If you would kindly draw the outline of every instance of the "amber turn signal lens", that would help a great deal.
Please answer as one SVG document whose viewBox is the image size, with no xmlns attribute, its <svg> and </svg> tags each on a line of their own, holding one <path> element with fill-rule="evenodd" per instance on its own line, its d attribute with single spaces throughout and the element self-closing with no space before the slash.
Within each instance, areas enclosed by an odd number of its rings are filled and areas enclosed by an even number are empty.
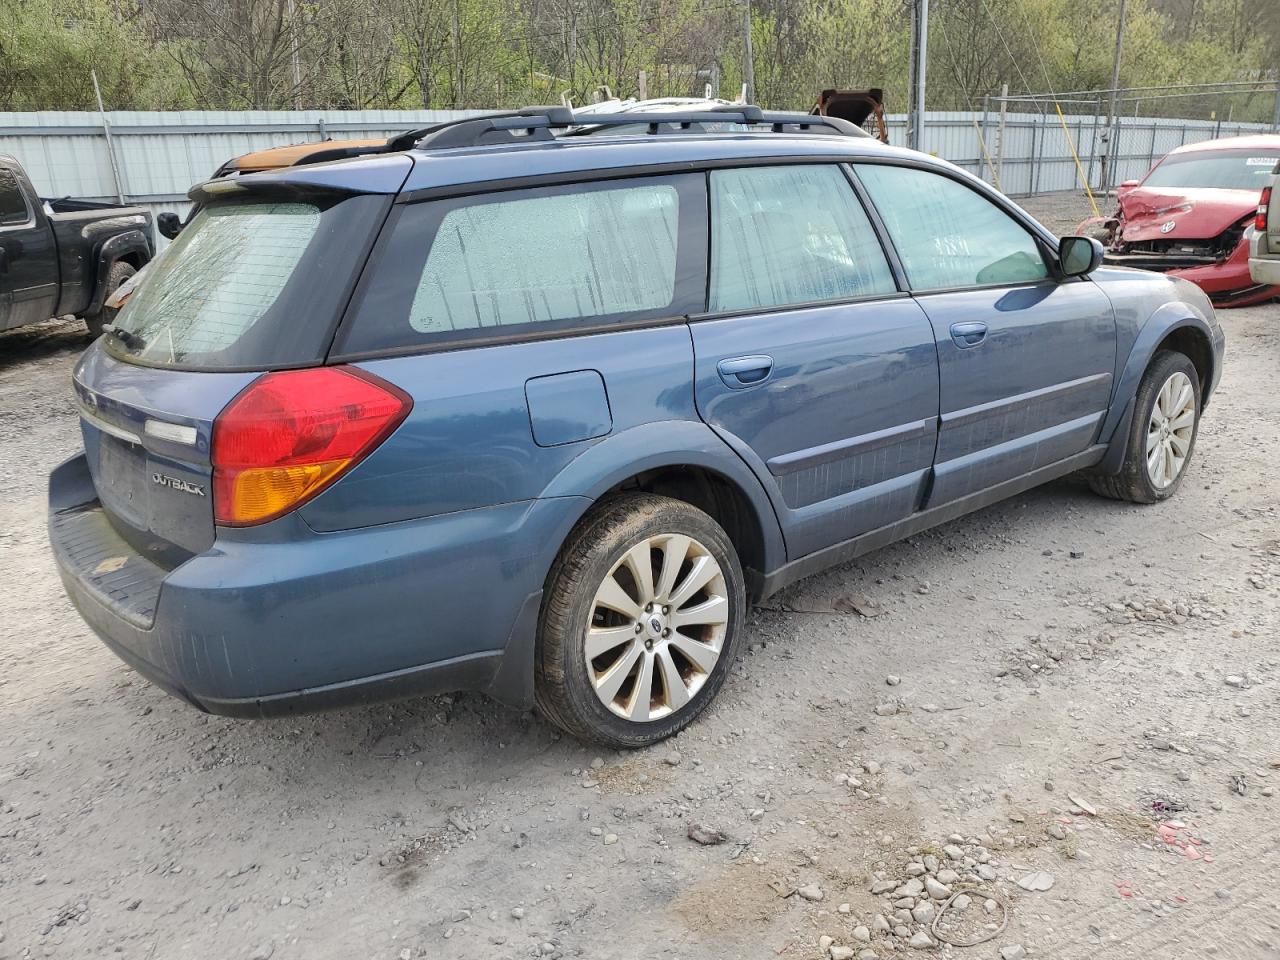
<svg viewBox="0 0 1280 960">
<path fill-rule="evenodd" d="M 267 522 L 303 505 L 360 462 L 396 429 L 412 408 L 412 399 L 397 387 L 352 366 L 319 368 L 264 374 L 242 391 L 214 421 L 212 451 L 215 520 L 222 525 L 243 526 Z"/>
</svg>

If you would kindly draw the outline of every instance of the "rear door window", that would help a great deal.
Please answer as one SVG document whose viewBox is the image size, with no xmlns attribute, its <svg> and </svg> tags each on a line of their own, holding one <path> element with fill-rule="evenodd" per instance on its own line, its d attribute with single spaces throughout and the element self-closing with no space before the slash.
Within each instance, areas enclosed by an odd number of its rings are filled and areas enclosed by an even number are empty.
<svg viewBox="0 0 1280 960">
<path fill-rule="evenodd" d="M 1000 207 L 964 184 L 931 171 L 888 165 L 860 164 L 856 169 L 884 223 L 913 290 L 926 291 L 1035 282 L 1048 277 L 1046 264 L 1034 236 Z"/>
<path fill-rule="evenodd" d="M 845 173 L 835 165 L 762 167 L 711 172 L 711 279 L 709 310 L 730 311 L 860 298 L 895 293 L 897 288 L 881 244 Z"/>
<path fill-rule="evenodd" d="M 705 268 L 705 187 L 701 175 L 536 188 L 406 205 L 383 235 L 337 350 L 343 355 L 410 348 L 501 340 L 530 335 L 568 333 L 673 318 L 703 309 Z"/>
<path fill-rule="evenodd" d="M 215 203 L 202 209 L 159 257 L 114 322 L 115 331 L 106 338 L 107 349 L 125 358 L 150 364 L 201 369 L 260 368 L 316 362 L 324 357 L 340 312 L 389 199 L 381 196 L 358 196 L 326 201 L 289 199 Z"/>
<path fill-rule="evenodd" d="M 0 226 L 10 226 L 24 224 L 30 218 L 25 200 L 17 182 L 15 174 L 10 170 L 0 168 Z"/>
</svg>

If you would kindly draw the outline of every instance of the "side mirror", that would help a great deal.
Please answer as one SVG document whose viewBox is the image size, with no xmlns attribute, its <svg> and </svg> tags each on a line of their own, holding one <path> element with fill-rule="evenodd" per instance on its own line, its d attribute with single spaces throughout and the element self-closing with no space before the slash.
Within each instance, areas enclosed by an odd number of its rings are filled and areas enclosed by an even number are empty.
<svg viewBox="0 0 1280 960">
<path fill-rule="evenodd" d="M 156 223 L 159 233 L 167 239 L 172 240 L 176 238 L 182 230 L 183 226 L 180 219 L 176 213 L 170 212 L 162 212 L 156 218 Z"/>
<path fill-rule="evenodd" d="M 1059 260 L 1062 272 L 1065 277 L 1085 276 L 1093 272 L 1103 261 L 1105 251 L 1103 245 L 1097 240 L 1090 237 L 1076 236 L 1062 237 L 1059 243 Z"/>
</svg>

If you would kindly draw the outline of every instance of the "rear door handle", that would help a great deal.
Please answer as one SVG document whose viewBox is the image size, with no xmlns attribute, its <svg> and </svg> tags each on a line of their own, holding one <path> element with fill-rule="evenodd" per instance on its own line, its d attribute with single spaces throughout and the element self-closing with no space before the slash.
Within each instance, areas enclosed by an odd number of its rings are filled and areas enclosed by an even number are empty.
<svg viewBox="0 0 1280 960">
<path fill-rule="evenodd" d="M 959 347 L 964 348 L 976 346 L 984 341 L 988 332 L 988 325 L 983 322 L 960 322 L 950 325 L 950 331 L 951 337 Z"/>
<path fill-rule="evenodd" d="M 774 359 L 765 355 L 725 359 L 718 363 L 717 368 L 722 381 L 731 388 L 736 389 L 760 383 L 767 379 L 772 369 Z"/>
</svg>

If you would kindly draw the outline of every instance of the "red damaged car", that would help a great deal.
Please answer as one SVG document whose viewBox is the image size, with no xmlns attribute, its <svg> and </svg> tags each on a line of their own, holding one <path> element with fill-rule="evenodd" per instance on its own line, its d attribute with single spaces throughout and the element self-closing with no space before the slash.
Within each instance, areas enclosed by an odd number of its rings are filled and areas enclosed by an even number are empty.
<svg viewBox="0 0 1280 960">
<path fill-rule="evenodd" d="M 1075 232 L 1102 240 L 1107 249 L 1105 263 L 1149 269 L 1181 276 L 1198 284 L 1218 307 L 1240 306 L 1258 303 L 1280 295 L 1280 286 L 1255 283 L 1249 275 L 1249 243 L 1261 191 L 1280 158 L 1280 135 L 1257 135 L 1222 139 L 1180 147 L 1170 152 L 1140 181 L 1126 181 L 1116 190 L 1120 208 L 1110 217 L 1088 219 Z"/>
</svg>

